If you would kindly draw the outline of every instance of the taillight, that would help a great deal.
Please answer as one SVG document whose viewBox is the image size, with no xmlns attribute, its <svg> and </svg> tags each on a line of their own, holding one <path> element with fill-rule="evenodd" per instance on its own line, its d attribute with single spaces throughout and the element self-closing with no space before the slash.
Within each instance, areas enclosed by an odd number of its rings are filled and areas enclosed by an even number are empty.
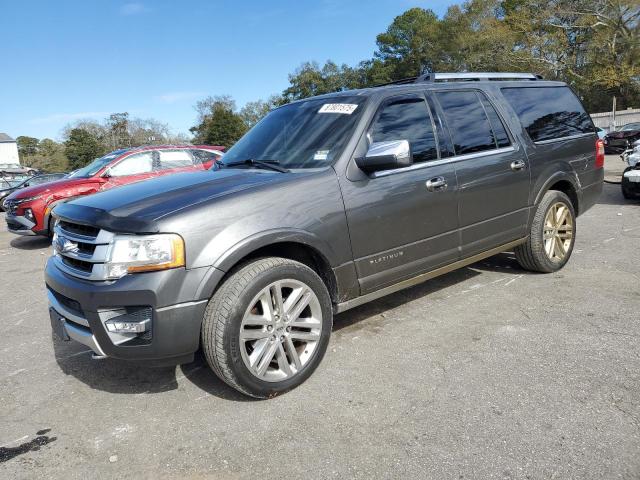
<svg viewBox="0 0 640 480">
<path fill-rule="evenodd" d="M 605 152 L 604 143 L 602 139 L 598 139 L 596 142 L 596 153 L 595 168 L 603 168 L 604 166 L 605 156 Z"/>
</svg>

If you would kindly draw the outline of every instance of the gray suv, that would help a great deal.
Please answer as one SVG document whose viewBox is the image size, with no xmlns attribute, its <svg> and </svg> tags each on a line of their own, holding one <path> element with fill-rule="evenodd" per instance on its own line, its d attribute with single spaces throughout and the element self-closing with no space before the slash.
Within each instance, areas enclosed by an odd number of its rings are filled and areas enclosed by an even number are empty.
<svg viewBox="0 0 640 480">
<path fill-rule="evenodd" d="M 54 253 L 46 265 L 46 281 L 52 327 L 59 337 L 89 346 L 96 355 L 159 364 L 190 362 L 201 347 L 212 370 L 231 387 L 253 397 L 268 398 L 293 388 L 309 378 L 324 356 L 331 332 L 333 315 L 504 251 L 513 251 L 524 270 L 554 273 L 567 263 L 575 242 L 577 216 L 592 206 L 602 190 L 604 147 L 588 114 L 567 85 L 528 74 L 468 74 L 431 74 L 374 88 L 341 92 L 302 100 L 275 109 L 253 128 L 211 170 L 163 177 L 85 197 L 55 207 Z"/>
</svg>

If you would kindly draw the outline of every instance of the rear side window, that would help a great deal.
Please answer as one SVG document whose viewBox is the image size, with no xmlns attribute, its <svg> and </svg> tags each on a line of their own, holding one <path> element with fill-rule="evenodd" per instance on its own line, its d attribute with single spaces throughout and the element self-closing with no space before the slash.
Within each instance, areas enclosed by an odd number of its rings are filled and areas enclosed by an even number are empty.
<svg viewBox="0 0 640 480">
<path fill-rule="evenodd" d="M 370 138 L 372 142 L 403 140 L 409 141 L 414 161 L 417 163 L 437 159 L 437 151 L 436 142 L 428 109 L 424 99 L 415 97 L 393 99 L 384 104 L 369 132 Z"/>
<path fill-rule="evenodd" d="M 183 167 L 188 167 L 194 165 L 193 159 L 188 150 L 161 150 L 159 153 L 160 170 L 165 170 Z"/>
<path fill-rule="evenodd" d="M 454 146 L 456 155 L 463 155 L 490 150 L 510 145 L 509 138 L 503 125 L 494 108 L 483 95 L 473 91 L 446 91 L 444 92 L 436 92 L 436 96 L 443 110 L 444 114 Z"/>
<path fill-rule="evenodd" d="M 502 88 L 503 94 L 518 116 L 522 124 L 534 142 L 557 139 L 575 135 L 595 132 L 595 128 L 590 118 L 573 92 L 567 87 L 525 87 Z"/>
</svg>

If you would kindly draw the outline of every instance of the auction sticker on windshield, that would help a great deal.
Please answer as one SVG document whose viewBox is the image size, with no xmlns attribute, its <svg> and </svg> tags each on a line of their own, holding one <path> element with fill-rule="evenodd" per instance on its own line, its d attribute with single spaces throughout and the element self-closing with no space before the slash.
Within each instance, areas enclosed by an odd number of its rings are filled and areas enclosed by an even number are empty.
<svg viewBox="0 0 640 480">
<path fill-rule="evenodd" d="M 333 103 L 329 104 L 325 104 L 319 109 L 318 113 L 327 113 L 352 114 L 358 106 L 357 104 L 350 104 Z"/>
</svg>

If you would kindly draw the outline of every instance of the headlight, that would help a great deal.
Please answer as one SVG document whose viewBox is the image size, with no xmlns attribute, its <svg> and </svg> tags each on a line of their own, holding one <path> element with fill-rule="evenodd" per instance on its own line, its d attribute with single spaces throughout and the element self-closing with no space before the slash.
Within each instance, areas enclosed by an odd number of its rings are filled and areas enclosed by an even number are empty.
<svg viewBox="0 0 640 480">
<path fill-rule="evenodd" d="M 106 264 L 108 278 L 115 279 L 120 278 L 128 273 L 155 271 L 181 267 L 185 266 L 184 241 L 180 236 L 175 234 L 160 234 L 145 236 L 123 235 L 116 236 L 111 251 L 110 259 Z"/>
<path fill-rule="evenodd" d="M 18 205 L 28 202 L 36 200 L 40 198 L 41 198 L 42 195 L 37 195 L 35 196 L 22 199 L 17 199 L 15 200 Z"/>
</svg>

